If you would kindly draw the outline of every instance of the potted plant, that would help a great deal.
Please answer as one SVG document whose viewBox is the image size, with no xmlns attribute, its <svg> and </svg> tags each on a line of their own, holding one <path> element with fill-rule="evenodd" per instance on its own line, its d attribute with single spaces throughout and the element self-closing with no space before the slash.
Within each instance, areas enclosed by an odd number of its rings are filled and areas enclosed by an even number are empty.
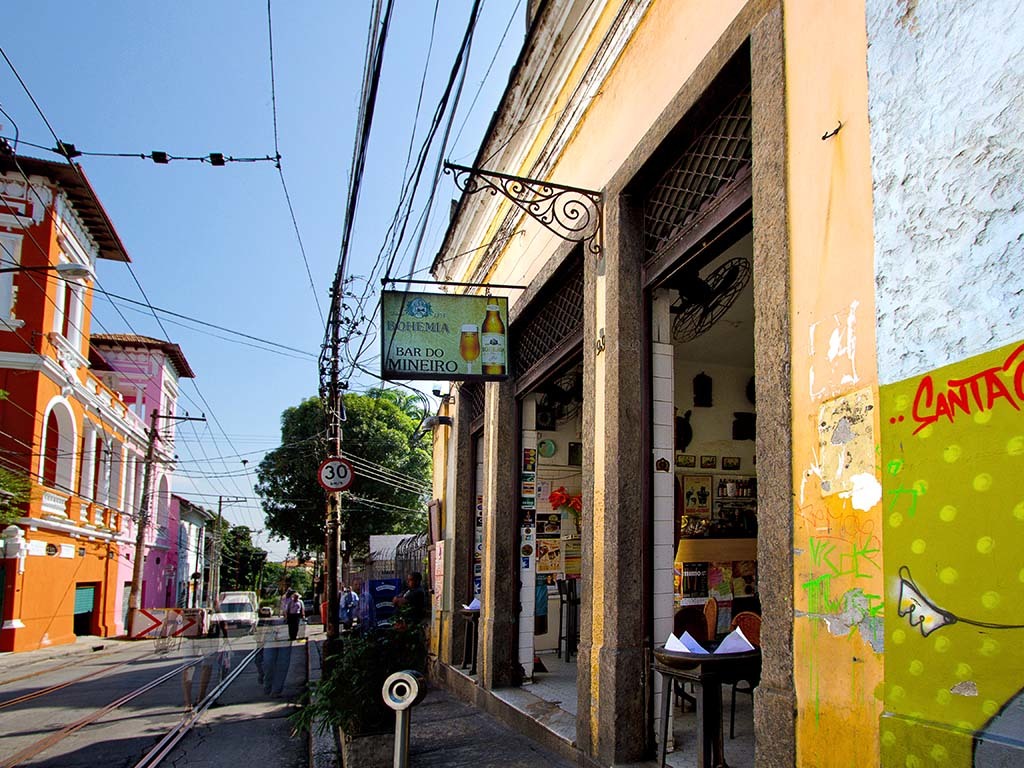
<svg viewBox="0 0 1024 768">
<path fill-rule="evenodd" d="M 292 718 L 298 729 L 323 732 L 333 728 L 339 731 L 343 765 L 364 768 L 391 767 L 393 759 L 394 737 L 394 712 L 385 705 L 382 695 L 383 683 L 392 672 L 411 669 L 425 673 L 427 657 L 426 645 L 422 626 L 404 620 L 400 611 L 393 626 L 372 628 L 347 637 L 340 643 L 337 651 L 324 659 L 324 669 L 322 678 L 308 687 L 302 707 Z"/>
</svg>

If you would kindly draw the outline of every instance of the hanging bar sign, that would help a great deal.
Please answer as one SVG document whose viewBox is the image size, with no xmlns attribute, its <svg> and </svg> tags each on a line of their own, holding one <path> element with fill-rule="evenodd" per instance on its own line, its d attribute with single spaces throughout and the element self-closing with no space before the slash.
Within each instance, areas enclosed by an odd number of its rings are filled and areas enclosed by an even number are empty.
<svg viewBox="0 0 1024 768">
<path fill-rule="evenodd" d="M 508 300 L 504 297 L 383 291 L 381 303 L 382 378 L 388 380 L 421 380 L 444 381 L 467 380 L 503 380 L 509 377 L 508 320 Z"/>
</svg>

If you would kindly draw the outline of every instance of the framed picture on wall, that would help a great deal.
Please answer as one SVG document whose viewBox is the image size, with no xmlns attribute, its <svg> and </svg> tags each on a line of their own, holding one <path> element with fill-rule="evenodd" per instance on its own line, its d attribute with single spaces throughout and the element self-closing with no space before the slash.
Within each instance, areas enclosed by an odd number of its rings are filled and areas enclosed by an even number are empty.
<svg viewBox="0 0 1024 768">
<path fill-rule="evenodd" d="M 684 502 L 683 515 L 690 517 L 702 517 L 707 518 L 711 516 L 712 479 L 711 475 L 685 475 L 682 480 L 683 504 Z"/>
<path fill-rule="evenodd" d="M 677 467 L 684 468 L 696 468 L 696 456 L 691 454 L 687 454 L 677 451 L 675 459 Z"/>
<path fill-rule="evenodd" d="M 722 457 L 722 470 L 739 470 L 741 467 L 741 457 Z"/>
<path fill-rule="evenodd" d="M 717 456 L 711 455 L 702 455 L 700 458 L 700 469 L 713 469 L 717 468 Z"/>
</svg>

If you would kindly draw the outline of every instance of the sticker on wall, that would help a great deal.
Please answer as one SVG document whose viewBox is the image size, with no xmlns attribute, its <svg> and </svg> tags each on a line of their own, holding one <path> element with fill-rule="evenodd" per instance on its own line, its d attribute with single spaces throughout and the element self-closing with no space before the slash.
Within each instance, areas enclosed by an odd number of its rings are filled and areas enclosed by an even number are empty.
<svg viewBox="0 0 1024 768">
<path fill-rule="evenodd" d="M 521 555 L 525 557 L 530 557 L 533 553 L 533 546 L 530 544 L 524 544 L 521 548 Z"/>
<path fill-rule="evenodd" d="M 855 509 L 866 511 L 880 500 L 880 491 L 875 472 L 875 441 L 873 423 L 874 402 L 871 388 L 866 388 L 823 402 L 818 413 L 818 447 L 819 465 L 816 472 L 819 476 L 822 496 L 838 494 L 851 498 Z"/>
<path fill-rule="evenodd" d="M 523 461 L 522 470 L 525 472 L 532 472 L 536 471 L 536 461 L 537 449 L 533 448 L 523 448 Z"/>
<path fill-rule="evenodd" d="M 538 444 L 538 451 L 541 457 L 550 458 L 556 454 L 557 450 L 556 443 L 550 439 L 543 439 Z"/>
</svg>

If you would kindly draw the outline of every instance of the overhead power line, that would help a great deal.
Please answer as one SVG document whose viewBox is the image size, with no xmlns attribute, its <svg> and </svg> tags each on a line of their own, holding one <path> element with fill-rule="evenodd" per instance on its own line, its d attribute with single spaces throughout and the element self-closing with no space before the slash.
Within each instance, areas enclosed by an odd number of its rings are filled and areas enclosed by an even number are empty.
<svg viewBox="0 0 1024 768">
<path fill-rule="evenodd" d="M 166 151 L 154 150 L 147 152 L 111 152 L 91 151 L 78 149 L 74 143 L 59 141 L 56 148 L 18 138 L 0 136 L 0 140 L 12 142 L 12 149 L 16 152 L 20 144 L 64 157 L 69 160 L 79 157 L 94 157 L 140 159 L 163 165 L 176 161 L 200 162 L 216 167 L 224 166 L 230 163 L 245 163 L 276 162 L 277 158 L 269 156 L 238 157 L 218 152 L 211 152 L 205 155 L 176 155 Z"/>
<path fill-rule="evenodd" d="M 308 351 L 277 342 L 272 341 L 250 334 L 198 319 L 192 316 L 172 311 L 167 309 L 154 306 L 117 294 L 94 287 L 95 292 L 116 300 L 143 307 L 169 316 L 187 320 L 194 323 L 228 333 L 273 347 L 283 349 L 316 359 L 318 355 Z"/>
</svg>

